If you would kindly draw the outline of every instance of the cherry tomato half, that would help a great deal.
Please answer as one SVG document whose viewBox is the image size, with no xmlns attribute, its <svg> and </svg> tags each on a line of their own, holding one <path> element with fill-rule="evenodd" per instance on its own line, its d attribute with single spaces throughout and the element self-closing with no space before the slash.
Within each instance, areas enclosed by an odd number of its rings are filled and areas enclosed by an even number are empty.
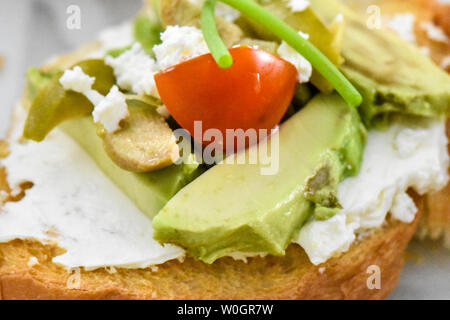
<svg viewBox="0 0 450 320">
<path fill-rule="evenodd" d="M 175 120 L 192 135 L 194 135 L 194 121 L 202 121 L 202 133 L 209 129 L 219 129 L 222 133 L 223 141 L 214 141 L 226 147 L 226 129 L 257 129 L 272 129 L 280 122 L 288 107 L 293 97 L 297 80 L 297 70 L 292 64 L 265 51 L 242 46 L 229 49 L 235 63 L 229 69 L 222 69 L 216 63 L 211 54 L 205 54 L 169 68 L 155 75 L 155 80 L 158 91 L 163 102 Z M 212 142 L 202 141 L 205 145 Z"/>
</svg>

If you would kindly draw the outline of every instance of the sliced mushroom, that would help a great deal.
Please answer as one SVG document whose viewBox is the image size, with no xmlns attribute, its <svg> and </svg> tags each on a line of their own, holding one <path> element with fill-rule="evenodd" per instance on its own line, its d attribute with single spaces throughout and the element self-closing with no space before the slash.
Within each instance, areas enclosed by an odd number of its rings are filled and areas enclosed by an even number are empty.
<svg viewBox="0 0 450 320">
<path fill-rule="evenodd" d="M 105 129 L 100 129 L 99 134 L 103 140 L 105 149 L 109 157 L 120 167 L 128 171 L 137 172 L 147 172 L 157 170 L 172 165 L 180 156 L 176 137 L 162 116 L 156 110 L 156 106 L 151 105 L 139 100 L 127 100 L 130 114 L 126 119 L 122 121 L 120 130 L 113 133 L 108 133 Z"/>
</svg>

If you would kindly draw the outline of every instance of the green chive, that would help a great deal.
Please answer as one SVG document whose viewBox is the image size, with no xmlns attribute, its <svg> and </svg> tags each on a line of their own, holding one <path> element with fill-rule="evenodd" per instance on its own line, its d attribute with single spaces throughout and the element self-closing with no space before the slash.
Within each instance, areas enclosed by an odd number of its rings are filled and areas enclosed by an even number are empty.
<svg viewBox="0 0 450 320">
<path fill-rule="evenodd" d="M 298 32 L 274 15 L 251 0 L 218 0 L 236 9 L 245 15 L 264 26 L 279 38 L 283 40 L 298 52 L 311 63 L 314 68 L 328 80 L 349 105 L 354 107 L 359 106 L 362 102 L 362 96 L 350 82 L 325 55 L 307 40 L 300 36 Z M 214 10 L 217 0 L 207 0 L 204 5 L 201 20 L 203 34 L 210 51 L 218 65 L 222 68 L 229 68 L 233 62 L 232 58 L 228 50 L 224 44 L 218 33 L 215 21 Z"/>
<path fill-rule="evenodd" d="M 227 48 L 220 37 L 217 29 L 214 12 L 216 0 L 207 0 L 203 7 L 201 18 L 201 24 L 203 35 L 210 51 L 218 65 L 222 68 L 227 68 L 231 67 L 233 63 L 233 59 Z"/>
</svg>

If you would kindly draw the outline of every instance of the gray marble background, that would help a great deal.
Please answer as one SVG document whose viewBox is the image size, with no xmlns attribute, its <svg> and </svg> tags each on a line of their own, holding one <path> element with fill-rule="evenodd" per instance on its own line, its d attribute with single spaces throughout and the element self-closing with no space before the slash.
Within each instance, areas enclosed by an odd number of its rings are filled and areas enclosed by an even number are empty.
<svg viewBox="0 0 450 320">
<path fill-rule="evenodd" d="M 132 18 L 141 5 L 141 0 L 0 0 L 0 54 L 4 59 L 3 68 L 0 72 L 0 95 L 2 99 L 0 106 L 0 137 L 4 136 L 8 126 L 11 109 L 20 96 L 24 83 L 24 74 L 29 66 L 41 64 L 51 56 L 69 51 L 86 42 L 94 40 L 101 29 L 119 23 L 124 20 Z M 414 243 L 409 248 L 421 262 L 413 261 L 408 261 L 396 291 L 391 295 L 390 299 L 450 299 L 450 251 L 434 248 L 420 244 Z M 66 21 L 69 16 L 66 11 L 69 5 L 78 5 L 81 10 L 81 30 L 69 30 L 66 26 Z"/>
</svg>

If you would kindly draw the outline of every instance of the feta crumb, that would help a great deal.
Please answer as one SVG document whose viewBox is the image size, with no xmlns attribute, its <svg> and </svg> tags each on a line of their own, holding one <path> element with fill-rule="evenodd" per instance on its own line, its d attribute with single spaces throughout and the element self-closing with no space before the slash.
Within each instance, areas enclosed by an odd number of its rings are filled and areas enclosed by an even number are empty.
<svg viewBox="0 0 450 320">
<path fill-rule="evenodd" d="M 291 63 L 297 68 L 298 72 L 298 80 L 300 83 L 304 83 L 308 82 L 312 74 L 312 67 L 311 63 L 307 60 L 300 54 L 296 50 L 289 46 L 286 42 L 282 41 L 281 45 L 278 47 L 277 52 L 280 57 L 286 60 Z M 308 39 L 309 35 L 304 33 L 300 31 L 299 34 L 306 39 Z"/>
<path fill-rule="evenodd" d="M 129 115 L 128 106 L 127 107 L 125 96 L 121 93 L 115 84 L 111 89 L 107 96 L 102 99 L 99 104 L 96 105 L 92 113 L 93 117 L 95 123 L 101 123 L 105 128 L 109 132 L 114 132 L 120 129 L 120 121 L 125 118 Z"/>
<path fill-rule="evenodd" d="M 92 114 L 95 123 L 101 123 L 108 132 L 114 132 L 120 128 L 119 123 L 123 119 L 129 115 L 128 108 L 125 97 L 119 90 L 116 85 L 113 86 L 107 96 L 105 97 L 95 90 L 91 89 L 95 79 L 86 75 L 81 68 L 77 66 L 70 70 L 66 70 L 63 75 L 59 80 L 65 90 L 73 90 L 83 94 L 91 101 L 94 106 Z"/>
<path fill-rule="evenodd" d="M 326 261 L 330 258 L 348 250 L 351 244 L 355 239 L 354 228 L 352 224 L 346 224 L 346 215 L 338 214 L 333 217 L 324 221 L 313 221 L 309 222 L 302 227 L 297 241 L 307 253 L 311 261 L 315 266 Z"/>
<path fill-rule="evenodd" d="M 31 268 L 38 264 L 39 264 L 39 263 L 38 259 L 34 256 L 30 257 L 30 258 L 27 264 L 29 268 L 30 267 Z"/>
<path fill-rule="evenodd" d="M 412 198 L 405 192 L 401 192 L 395 196 L 392 207 L 390 211 L 393 217 L 396 219 L 406 223 L 411 223 L 414 219 L 418 209 L 417 208 Z"/>
<path fill-rule="evenodd" d="M 130 50 L 128 50 L 116 58 L 109 56 L 105 57 L 105 63 L 111 66 L 114 70 L 118 85 L 123 89 L 131 91 L 139 95 L 147 94 L 148 95 L 157 95 L 154 78 L 154 74 L 158 71 L 155 60 L 146 54 L 139 43 L 135 43 Z"/>
<path fill-rule="evenodd" d="M 421 23 L 421 28 L 425 30 L 429 39 L 439 42 L 447 43 L 449 39 L 442 29 L 437 26 L 432 22 L 428 21 L 429 22 L 425 22 Z"/>
<path fill-rule="evenodd" d="M 320 267 L 318 270 L 320 274 L 323 274 L 326 270 L 326 268 L 324 267 Z"/>
<path fill-rule="evenodd" d="M 75 66 L 72 70 L 66 70 L 59 80 L 59 81 L 65 90 L 72 90 L 80 93 L 84 93 L 90 90 L 96 79 L 87 75 L 83 71 L 79 66 Z"/>
<path fill-rule="evenodd" d="M 386 22 L 386 26 L 397 33 L 400 37 L 407 41 L 411 43 L 416 43 L 416 39 L 414 31 L 415 16 L 411 13 L 401 13 L 393 16 L 393 18 Z"/>
<path fill-rule="evenodd" d="M 168 26 L 161 36 L 162 43 L 153 47 L 159 69 L 162 70 L 185 61 L 193 58 L 197 56 L 205 54 L 209 52 L 208 48 L 201 31 L 197 28 L 189 26 Z"/>
<path fill-rule="evenodd" d="M 289 1 L 287 4 L 287 5 L 291 10 L 293 12 L 301 12 L 305 10 L 309 7 L 310 3 L 309 0 L 289 0 Z"/>
<path fill-rule="evenodd" d="M 84 73 L 82 69 L 78 66 L 77 66 L 70 70 L 66 70 L 59 80 L 59 81 L 65 90 L 72 90 L 76 92 L 84 94 L 94 105 L 98 104 L 102 100 L 103 96 L 95 90 L 92 90 L 92 86 L 95 82 L 95 78 L 91 77 Z"/>
</svg>

